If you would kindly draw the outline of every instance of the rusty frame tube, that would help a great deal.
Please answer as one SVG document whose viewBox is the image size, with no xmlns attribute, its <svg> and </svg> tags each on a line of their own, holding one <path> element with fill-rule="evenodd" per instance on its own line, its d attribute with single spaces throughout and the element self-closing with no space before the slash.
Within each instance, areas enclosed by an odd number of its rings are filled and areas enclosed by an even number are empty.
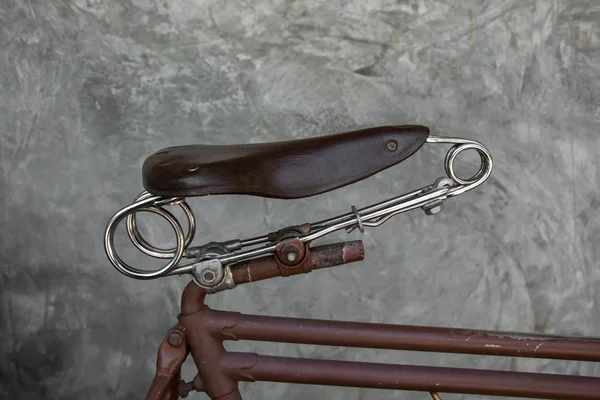
<svg viewBox="0 0 600 400">
<path fill-rule="evenodd" d="M 584 338 L 568 338 L 557 336 L 488 331 L 374 323 L 367 323 L 250 315 L 214 310 L 205 311 L 210 315 L 205 325 L 206 329 L 216 334 L 221 333 L 224 340 L 244 340 L 319 345 L 432 352 L 537 358 L 600 362 L 600 339 Z"/>
<path fill-rule="evenodd" d="M 233 312 L 213 310 L 204 304 L 205 292 L 192 282 L 185 289 L 182 298 L 182 310 L 178 321 L 186 329 L 189 348 L 197 368 L 202 388 L 212 399 L 227 400 L 242 399 L 237 386 L 239 381 L 265 381 L 410 390 L 536 398 L 584 400 L 600 398 L 600 378 L 563 375 L 385 364 L 273 357 L 247 353 L 228 353 L 223 346 L 223 340 L 245 340 L 402 350 L 589 361 L 600 361 L 600 338 L 573 338 L 556 336 L 399 325 L 364 323 L 250 315 Z"/>
<path fill-rule="evenodd" d="M 230 376 L 239 381 L 262 381 L 320 385 L 452 393 L 505 396 L 563 400 L 598 400 L 600 393 L 600 379 L 589 377 L 559 375 L 440 367 L 426 367 L 420 366 L 326 360 L 265 356 L 248 353 L 226 353 L 221 361 L 221 368 Z"/>
</svg>

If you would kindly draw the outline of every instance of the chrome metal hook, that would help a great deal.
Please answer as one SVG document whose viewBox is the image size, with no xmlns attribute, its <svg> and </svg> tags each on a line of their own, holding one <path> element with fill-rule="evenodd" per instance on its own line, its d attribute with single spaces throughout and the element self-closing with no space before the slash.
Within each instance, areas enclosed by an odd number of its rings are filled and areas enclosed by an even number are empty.
<svg viewBox="0 0 600 400">
<path fill-rule="evenodd" d="M 447 176 L 458 184 L 463 185 L 463 187 L 454 191 L 452 195 L 459 195 L 475 188 L 487 180 L 493 169 L 493 161 L 490 153 L 481 143 L 468 139 L 448 137 L 436 136 L 430 135 L 427 139 L 428 143 L 454 144 L 446 154 L 444 166 Z M 454 163 L 460 153 L 470 149 L 476 150 L 480 157 L 481 163 L 480 167 L 477 173 L 468 179 L 463 179 L 457 176 L 454 169 Z"/>
</svg>

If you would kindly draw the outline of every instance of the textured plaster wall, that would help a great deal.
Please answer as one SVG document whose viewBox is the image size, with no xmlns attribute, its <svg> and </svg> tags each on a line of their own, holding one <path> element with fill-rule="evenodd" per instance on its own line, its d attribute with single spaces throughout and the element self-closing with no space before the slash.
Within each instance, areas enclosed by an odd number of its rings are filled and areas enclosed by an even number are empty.
<svg viewBox="0 0 600 400">
<path fill-rule="evenodd" d="M 179 296 L 189 277 L 136 282 L 114 271 L 103 254 L 102 235 L 107 220 L 141 191 L 141 162 L 151 153 L 165 146 L 195 143 L 228 144 L 293 139 L 386 124 L 424 124 L 440 135 L 459 135 L 483 142 L 496 161 L 493 174 L 485 185 L 448 203 L 443 213 L 431 218 L 417 211 L 394 218 L 380 228 L 329 237 L 327 241 L 362 238 L 366 248 L 365 262 L 295 278 L 275 280 L 244 286 L 208 299 L 212 307 L 259 314 L 549 333 L 600 336 L 600 216 L 599 168 L 600 140 L 600 4 L 596 1 L 436 1 L 364 1 L 0 0 L 0 377 L 0 397 L 24 399 L 141 399 L 153 376 L 157 345 L 177 317 Z M 426 185 L 442 174 L 445 147 L 429 145 L 398 166 L 344 189 L 302 200 L 269 200 L 246 196 L 191 199 L 198 220 L 197 242 L 250 237 L 293 224 L 322 219 Z M 590 363 L 573 363 L 255 343 L 234 343 L 229 348 L 278 355 L 598 375 L 600 368 Z M 426 393 L 260 383 L 240 385 L 247 399 L 426 399 Z M 148 217 L 147 236 L 158 245 L 173 242 L 165 225 Z M 124 250 L 128 238 L 120 231 L 117 245 L 132 263 L 152 266 L 142 254 Z M 195 374 L 190 361 L 183 366 L 187 380 Z M 459 395 L 442 395 L 443 400 L 464 398 Z"/>
</svg>

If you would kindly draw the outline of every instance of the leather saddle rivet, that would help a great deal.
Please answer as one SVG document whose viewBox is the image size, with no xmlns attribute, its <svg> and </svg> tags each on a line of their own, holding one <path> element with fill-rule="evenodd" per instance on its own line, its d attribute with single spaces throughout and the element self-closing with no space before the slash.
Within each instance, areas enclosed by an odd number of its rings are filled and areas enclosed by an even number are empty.
<svg viewBox="0 0 600 400">
<path fill-rule="evenodd" d="M 200 167 L 197 165 L 193 165 L 191 166 L 190 166 L 186 169 L 190 172 L 194 172 L 197 171 Z"/>
<path fill-rule="evenodd" d="M 392 140 L 387 143 L 387 149 L 390 151 L 396 151 L 398 146 L 396 142 Z"/>
</svg>

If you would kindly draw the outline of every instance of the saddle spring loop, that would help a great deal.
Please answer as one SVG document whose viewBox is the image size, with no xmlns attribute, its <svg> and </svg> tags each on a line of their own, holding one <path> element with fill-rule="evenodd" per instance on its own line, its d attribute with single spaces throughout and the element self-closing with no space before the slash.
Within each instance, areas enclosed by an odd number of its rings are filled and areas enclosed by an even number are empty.
<svg viewBox="0 0 600 400">
<path fill-rule="evenodd" d="M 153 196 L 144 191 L 137 196 L 133 203 L 117 212 L 108 222 L 104 238 L 105 251 L 109 259 L 115 268 L 126 276 L 137 279 L 152 279 L 165 276 L 175 268 L 181 259 L 186 248 L 193 239 L 195 232 L 195 216 L 183 198 L 166 198 L 158 196 Z M 145 271 L 129 266 L 116 252 L 114 246 L 114 236 L 117 225 L 127 216 L 127 229 L 128 235 L 134 245 L 144 253 L 153 257 L 171 259 L 167 265 L 155 271 Z M 175 232 L 177 244 L 174 249 L 160 249 L 151 245 L 142 237 L 137 228 L 135 216 L 138 212 L 145 212 L 156 213 L 168 221 Z M 176 217 L 164 208 L 165 205 L 181 205 L 188 219 L 188 234 L 184 235 L 183 229 Z"/>
<path fill-rule="evenodd" d="M 133 212 L 127 216 L 127 233 L 134 246 L 144 253 L 152 257 L 168 259 L 174 257 L 177 251 L 177 247 L 168 249 L 160 249 L 148 243 L 141 235 L 137 227 L 136 216 L 137 213 Z M 184 248 L 187 248 L 190 244 L 194 237 L 196 227 L 194 214 L 189 206 L 182 197 L 181 198 L 168 202 L 166 205 L 179 205 L 186 215 L 188 222 L 188 232 L 185 238 L 184 244 Z M 134 201 L 134 203 L 138 201 L 143 200 L 152 196 L 146 190 L 138 195 Z M 179 223 L 176 229 L 181 229 Z"/>
<path fill-rule="evenodd" d="M 115 268 L 126 276 L 137 279 L 152 279 L 172 275 L 193 273 L 194 266 L 206 256 L 199 250 L 207 246 L 189 247 L 195 236 L 196 224 L 194 215 L 185 198 L 154 196 L 144 190 L 135 198 L 133 203 L 117 212 L 109 221 L 105 231 L 104 242 L 106 254 Z M 447 199 L 463 194 L 481 185 L 491 175 L 493 163 L 490 153 L 483 145 L 475 141 L 467 139 L 429 135 L 426 143 L 452 144 L 446 155 L 444 164 L 446 176 L 438 178 L 433 184 L 358 210 L 353 204 L 351 212 L 335 217 L 309 224 L 310 228 L 308 233 L 298 235 L 298 239 L 305 244 L 341 229 L 351 232 L 356 229 L 364 232 L 365 227 L 377 227 L 399 214 L 419 208 L 423 209 L 427 215 L 437 214 Z M 274 254 L 277 246 L 268 235 L 242 240 L 233 240 L 225 242 L 220 247 L 223 251 L 211 254 L 210 258 L 218 260 L 221 265 L 229 265 L 257 257 Z M 126 217 L 127 233 L 134 246 L 145 254 L 155 258 L 170 260 L 164 267 L 153 271 L 140 270 L 129 265 L 119 257 L 114 248 L 114 237 L 117 226 Z M 149 212 L 162 216 L 174 230 L 176 238 L 176 246 L 172 248 L 162 249 L 151 244 L 143 238 L 138 229 L 136 215 L 140 212 Z M 459 154 L 472 148 L 479 154 L 481 163 L 478 171 L 470 178 L 461 178 L 456 173 L 454 165 Z M 188 221 L 186 234 L 176 217 L 164 207 L 178 205 L 185 214 Z M 180 265 L 182 258 L 191 258 L 193 262 Z M 250 250 L 240 251 L 248 246 Z M 220 283 L 215 281 L 213 286 Z"/>
</svg>

